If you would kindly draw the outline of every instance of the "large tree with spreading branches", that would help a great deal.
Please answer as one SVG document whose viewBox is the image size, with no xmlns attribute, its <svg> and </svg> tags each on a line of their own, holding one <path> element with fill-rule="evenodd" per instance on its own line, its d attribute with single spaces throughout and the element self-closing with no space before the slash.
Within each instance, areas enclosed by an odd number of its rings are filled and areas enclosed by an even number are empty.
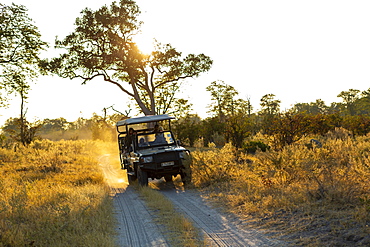
<svg viewBox="0 0 370 247">
<path fill-rule="evenodd" d="M 156 106 L 161 101 L 157 100 L 164 88 L 168 86 L 173 88 L 173 83 L 179 83 L 187 78 L 196 77 L 210 69 L 212 61 L 209 57 L 203 54 L 196 55 L 192 54 L 184 56 L 169 44 L 156 43 L 154 51 L 149 54 L 145 54 L 139 50 L 132 37 L 139 33 L 141 23 L 136 19 L 140 13 L 139 8 L 133 0 L 122 0 L 118 3 L 114 2 L 109 6 L 104 6 L 96 11 L 86 8 L 81 12 L 82 16 L 76 19 L 74 32 L 70 34 L 62 40 L 56 40 L 56 48 L 63 48 L 66 52 L 46 63 L 46 68 L 62 77 L 71 79 L 80 78 L 85 83 L 99 77 L 105 81 L 114 84 L 123 92 L 135 100 L 142 112 L 146 115 L 154 115 L 158 113 Z M 172 101 L 162 101 L 171 105 Z M 168 106 L 161 106 L 157 109 L 165 108 Z"/>
</svg>

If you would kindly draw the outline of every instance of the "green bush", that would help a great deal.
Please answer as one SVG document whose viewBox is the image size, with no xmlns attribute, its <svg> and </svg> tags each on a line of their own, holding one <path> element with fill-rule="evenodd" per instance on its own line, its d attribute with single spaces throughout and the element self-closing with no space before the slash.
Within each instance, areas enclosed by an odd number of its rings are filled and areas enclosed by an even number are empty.
<svg viewBox="0 0 370 247">
<path fill-rule="evenodd" d="M 254 154 L 257 150 L 261 150 L 261 151 L 265 152 L 270 149 L 270 146 L 260 141 L 249 141 L 248 143 L 244 143 L 243 146 L 243 148 L 246 152 Z"/>
</svg>

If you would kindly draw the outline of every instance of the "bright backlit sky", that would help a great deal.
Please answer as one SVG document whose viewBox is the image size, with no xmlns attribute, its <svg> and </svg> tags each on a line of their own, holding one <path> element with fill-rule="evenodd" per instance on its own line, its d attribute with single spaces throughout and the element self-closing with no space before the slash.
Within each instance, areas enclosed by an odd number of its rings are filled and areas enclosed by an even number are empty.
<svg viewBox="0 0 370 247">
<path fill-rule="evenodd" d="M 189 79 L 184 90 L 183 97 L 189 99 L 194 105 L 194 111 L 202 117 L 207 117 L 207 105 L 211 103 L 209 94 L 205 89 L 212 81 L 221 80 L 237 89 L 242 99 L 250 98 L 255 110 L 259 109 L 260 99 L 266 94 L 272 93 L 280 100 L 282 109 L 289 108 L 296 103 L 309 103 L 321 98 L 328 106 L 332 102 L 340 102 L 339 93 L 351 89 L 367 90 L 370 86 L 370 1 L 314 0 L 232 0 L 228 1 L 214 0 L 137 0 L 142 12 L 140 19 L 144 21 L 142 29 L 142 44 L 149 44 L 153 37 L 163 43 L 170 43 L 184 54 L 193 53 L 203 53 L 215 60 L 211 71 L 195 79 Z M 113 105 L 117 109 L 123 111 L 127 108 L 128 97 L 112 85 L 97 80 L 81 86 L 81 81 L 48 76 L 38 78 L 29 95 L 27 118 L 32 121 L 38 119 L 63 117 L 72 122 L 79 117 L 91 118 L 93 111 L 101 115 L 103 108 Z M 63 38 L 74 30 L 74 20 L 85 7 L 96 9 L 113 1 L 106 0 L 67 0 L 61 1 L 39 0 L 2 0 L 6 4 L 13 3 L 25 5 L 29 9 L 28 14 L 39 28 L 43 40 L 50 43 L 50 51 L 42 56 L 51 56 L 55 37 Z M 19 117 L 19 101 L 13 100 L 9 109 L 1 109 L 0 124 L 10 117 Z"/>
</svg>

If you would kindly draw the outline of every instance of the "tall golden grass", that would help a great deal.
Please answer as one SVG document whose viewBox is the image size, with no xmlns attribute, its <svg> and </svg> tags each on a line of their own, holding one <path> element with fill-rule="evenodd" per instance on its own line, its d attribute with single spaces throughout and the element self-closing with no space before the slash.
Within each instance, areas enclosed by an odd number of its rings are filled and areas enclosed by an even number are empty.
<svg viewBox="0 0 370 247">
<path fill-rule="evenodd" d="M 206 151 L 197 150 L 193 152 L 193 182 L 196 187 L 208 189 L 211 198 L 223 204 L 228 210 L 241 215 L 251 215 L 255 217 L 265 218 L 280 212 L 293 215 L 298 212 L 304 215 L 320 216 L 329 220 L 341 218 L 345 222 L 338 227 L 344 229 L 350 225 L 356 224 L 356 234 L 363 236 L 369 235 L 370 209 L 370 135 L 353 138 L 345 135 L 339 137 L 334 134 L 322 139 L 323 148 L 316 148 L 306 144 L 310 139 L 303 140 L 302 143 L 285 147 L 281 150 L 272 150 L 265 152 L 258 152 L 254 155 L 249 155 L 237 150 L 229 144 L 225 145 L 222 149 L 213 149 Z"/>
<path fill-rule="evenodd" d="M 45 140 L 35 142 L 28 147 L 19 147 L 17 152 L 0 148 L 0 246 L 114 246 L 114 218 L 112 212 L 112 205 L 108 190 L 96 160 L 97 151 L 106 148 L 102 142 L 84 141 L 65 141 L 53 142 Z"/>
</svg>

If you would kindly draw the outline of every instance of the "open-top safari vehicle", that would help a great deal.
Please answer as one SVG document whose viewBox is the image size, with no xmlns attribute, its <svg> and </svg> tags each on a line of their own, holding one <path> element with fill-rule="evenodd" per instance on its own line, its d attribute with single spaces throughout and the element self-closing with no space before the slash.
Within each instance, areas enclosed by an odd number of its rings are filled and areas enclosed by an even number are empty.
<svg viewBox="0 0 370 247">
<path fill-rule="evenodd" d="M 155 179 L 159 179 L 163 177 L 167 182 L 172 181 L 173 176 L 180 175 L 183 183 L 186 184 L 191 182 L 191 158 L 190 151 L 180 146 L 178 141 L 176 141 L 171 129 L 171 119 L 175 118 L 165 114 L 163 115 L 156 115 L 132 118 L 120 121 L 116 123 L 118 133 L 118 141 L 120 156 L 121 168 L 127 170 L 128 177 L 130 181 L 138 180 L 139 184 L 145 186 L 148 184 L 148 178 Z"/>
</svg>

